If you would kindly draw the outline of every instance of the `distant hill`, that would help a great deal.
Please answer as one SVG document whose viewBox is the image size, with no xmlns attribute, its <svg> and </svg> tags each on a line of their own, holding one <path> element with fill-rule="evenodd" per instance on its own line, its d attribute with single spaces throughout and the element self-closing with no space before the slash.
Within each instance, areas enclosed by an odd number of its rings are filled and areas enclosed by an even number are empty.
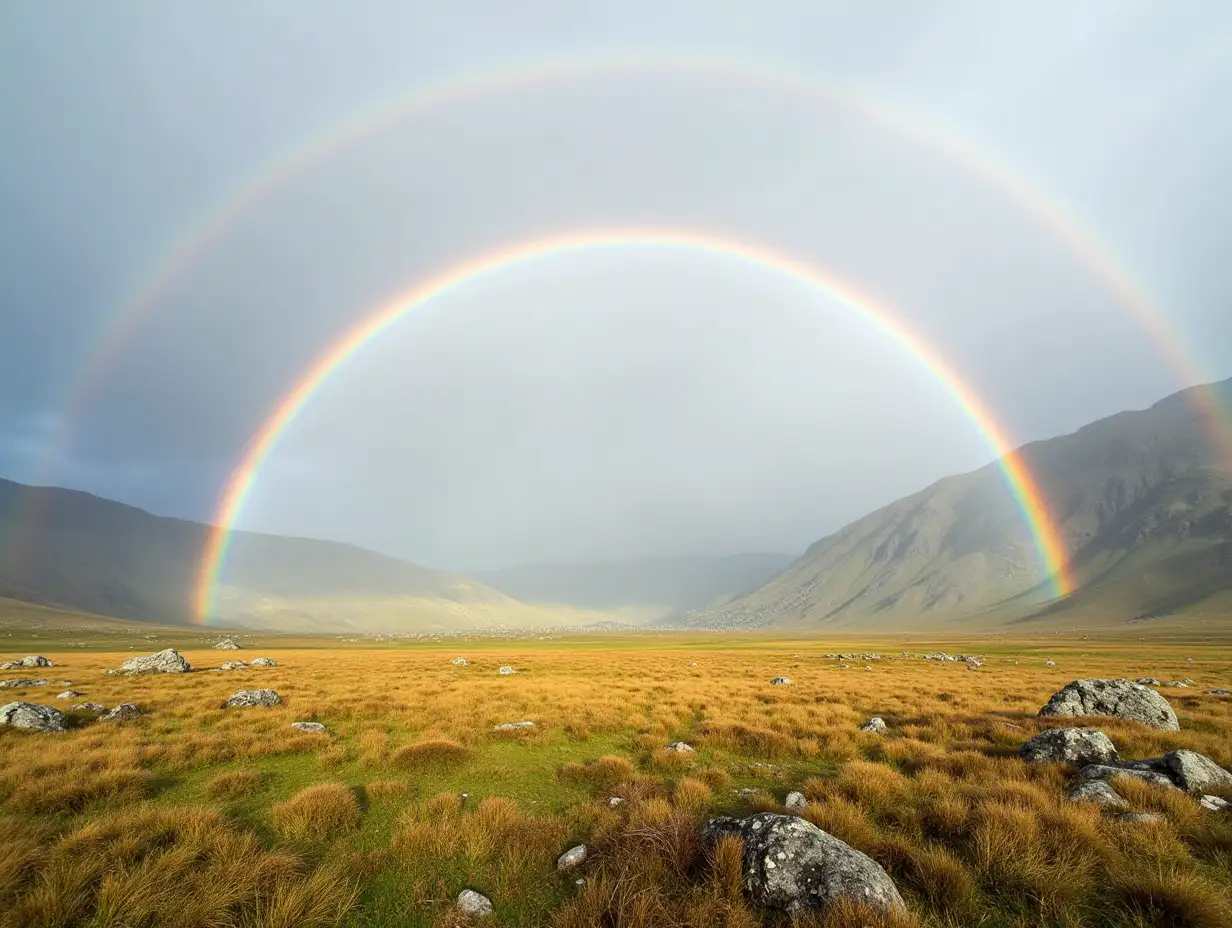
<svg viewBox="0 0 1232 928">
<path fill-rule="evenodd" d="M 526 603 L 559 604 L 602 610 L 636 607 L 662 614 L 715 607 L 758 588 L 794 560 L 791 555 L 754 553 L 725 556 L 687 556 L 646 558 L 633 561 L 585 564 L 534 564 L 472 574 L 476 579 Z"/>
<path fill-rule="evenodd" d="M 1070 435 L 1027 445 L 1022 452 L 1059 522 L 1079 581 L 1079 591 L 1063 601 L 1049 604 L 1050 590 L 1039 583 L 1035 551 L 997 465 L 946 479 L 883 508 L 814 543 L 800 559 L 760 589 L 720 609 L 689 616 L 688 624 L 716 627 L 858 627 L 894 629 L 926 624 L 1031 622 L 1108 623 L 1142 620 L 1177 610 L 1226 608 L 1232 601 L 1232 465 L 1212 439 L 1210 419 L 1196 400 L 1213 399 L 1222 410 L 1232 409 L 1232 380 L 1175 394 L 1144 411 L 1124 412 L 1095 422 Z"/>
<path fill-rule="evenodd" d="M 200 523 L 164 517 L 78 491 L 54 488 L 35 488 L 0 479 L 0 596 L 98 614 L 179 625 L 191 620 L 197 569 L 209 529 Z M 415 565 L 346 544 L 241 532 L 235 535 L 219 600 L 222 622 L 300 631 L 345 629 L 404 630 L 464 629 L 471 627 L 547 625 L 608 618 L 526 606 L 475 580 Z M 11 536 L 19 523 L 26 535 Z"/>
</svg>

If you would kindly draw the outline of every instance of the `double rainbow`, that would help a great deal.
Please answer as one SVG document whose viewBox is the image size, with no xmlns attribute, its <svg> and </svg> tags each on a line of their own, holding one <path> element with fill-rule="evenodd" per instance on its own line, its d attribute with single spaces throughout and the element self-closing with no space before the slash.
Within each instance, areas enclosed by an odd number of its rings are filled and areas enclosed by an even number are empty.
<svg viewBox="0 0 1232 928">
<path fill-rule="evenodd" d="M 261 467 L 273 452 L 279 439 L 329 378 L 364 348 L 410 313 L 443 296 L 477 280 L 531 262 L 599 248 L 625 247 L 656 248 L 699 253 L 751 264 L 798 281 L 855 312 L 900 345 L 944 387 L 994 452 L 1007 484 L 1016 501 L 1036 549 L 1041 570 L 1056 597 L 1067 595 L 1074 587 L 1063 540 L 1033 475 L 982 401 L 933 347 L 884 307 L 848 283 L 809 264 L 753 245 L 688 230 L 628 229 L 576 233 L 515 244 L 453 266 L 412 287 L 375 309 L 328 348 L 284 397 L 252 439 L 224 489 L 200 565 L 195 598 L 196 621 L 203 624 L 215 615 L 217 590 L 236 523 L 258 481 Z"/>
</svg>

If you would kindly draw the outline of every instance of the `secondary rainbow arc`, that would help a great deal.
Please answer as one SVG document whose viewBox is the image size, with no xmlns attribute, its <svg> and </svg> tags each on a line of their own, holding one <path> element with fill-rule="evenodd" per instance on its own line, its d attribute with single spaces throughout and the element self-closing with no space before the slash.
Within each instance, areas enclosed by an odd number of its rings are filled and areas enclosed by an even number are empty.
<svg viewBox="0 0 1232 928">
<path fill-rule="evenodd" d="M 754 245 L 689 230 L 623 229 L 580 232 L 514 244 L 453 266 L 409 288 L 370 313 L 326 349 L 288 391 L 249 442 L 222 493 L 199 568 L 195 596 L 196 622 L 204 624 L 215 614 L 217 592 L 233 532 L 247 500 L 256 485 L 261 468 L 284 433 L 330 376 L 368 344 L 416 309 L 475 280 L 532 261 L 592 249 L 622 246 L 657 247 L 702 253 L 755 265 L 800 281 L 854 311 L 898 343 L 942 385 L 990 446 L 1019 509 L 1038 555 L 1042 576 L 1055 596 L 1066 596 L 1074 587 L 1064 541 L 1035 478 L 991 412 L 940 353 L 882 305 L 843 280 L 808 263 Z"/>
</svg>

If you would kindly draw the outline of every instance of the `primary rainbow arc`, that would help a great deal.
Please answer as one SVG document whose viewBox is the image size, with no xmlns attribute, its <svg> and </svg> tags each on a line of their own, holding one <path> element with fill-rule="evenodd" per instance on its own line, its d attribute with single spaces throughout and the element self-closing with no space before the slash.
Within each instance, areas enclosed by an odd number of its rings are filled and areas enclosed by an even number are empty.
<svg viewBox="0 0 1232 928">
<path fill-rule="evenodd" d="M 527 262 L 595 248 L 621 246 L 658 247 L 703 253 L 756 265 L 803 282 L 861 315 L 907 350 L 943 386 L 989 445 L 1020 511 L 1037 552 L 1043 576 L 1056 597 L 1068 595 L 1074 588 L 1064 540 L 1050 513 L 1044 497 L 1032 473 L 990 411 L 938 351 L 877 302 L 844 281 L 809 264 L 753 245 L 688 230 L 622 229 L 583 232 L 513 244 L 449 268 L 413 286 L 379 307 L 332 344 L 289 390 L 246 447 L 221 496 L 199 569 L 195 597 L 196 622 L 205 624 L 216 612 L 216 593 L 236 523 L 266 461 L 282 435 L 330 376 L 369 343 L 416 309 L 475 280 Z"/>
</svg>

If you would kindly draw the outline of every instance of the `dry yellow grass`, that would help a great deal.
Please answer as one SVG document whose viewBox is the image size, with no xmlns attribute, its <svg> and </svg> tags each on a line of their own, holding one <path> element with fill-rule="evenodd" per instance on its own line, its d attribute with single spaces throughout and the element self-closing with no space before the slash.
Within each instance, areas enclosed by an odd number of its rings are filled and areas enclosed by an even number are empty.
<svg viewBox="0 0 1232 928">
<path fill-rule="evenodd" d="M 459 647 L 420 645 L 376 650 L 269 650 L 279 665 L 244 683 L 277 689 L 285 703 L 275 709 L 219 709 L 237 683 L 223 674 L 125 678 L 101 674 L 130 654 L 48 653 L 90 702 L 138 702 L 148 714 L 137 724 L 100 726 L 77 717 L 71 731 L 53 736 L 0 730 L 0 925 L 432 926 L 457 923 L 453 901 L 464 886 L 484 891 L 498 907 L 494 925 L 749 928 L 773 923 L 743 899 L 738 846 L 700 847 L 697 828 L 711 814 L 780 808 L 787 790 L 802 790 L 811 802 L 802 815 L 881 862 L 904 892 L 910 912 L 895 921 L 845 907 L 796 919 L 801 926 L 1140 928 L 1208 928 L 1232 925 L 1232 817 L 1207 813 L 1191 797 L 1130 781 L 1116 785 L 1135 809 L 1164 814 L 1159 826 L 1128 825 L 1094 807 L 1067 802 L 1072 771 L 1022 763 L 1016 748 L 1035 732 L 1058 723 L 1035 715 L 1051 693 L 1074 677 L 1195 678 L 1190 690 L 1163 690 L 1182 718 L 1182 732 L 1160 732 L 1112 719 L 1099 721 L 1125 758 L 1151 756 L 1185 746 L 1232 767 L 1232 700 L 1201 693 L 1232 681 L 1232 651 L 1215 647 L 1050 641 L 1046 652 L 1031 643 L 943 645 L 946 650 L 994 651 L 980 670 L 899 656 L 902 644 L 872 646 L 895 657 L 841 667 L 824 652 L 864 646 L 710 637 L 468 643 L 469 668 L 449 664 Z M 591 848 L 583 888 L 554 872 L 557 855 L 581 841 Z M 307 717 L 327 723 L 329 736 L 299 734 L 289 723 Z M 536 727 L 509 735 L 492 731 L 497 723 L 530 718 Z M 883 737 L 858 731 L 874 713 L 891 726 Z M 218 663 L 217 654 L 187 652 L 196 667 Z M 693 755 L 663 750 L 677 739 L 694 745 Z M 17 691 L 10 698 L 47 702 L 43 693 Z M 495 674 L 505 662 L 524 671 L 512 678 Z M 769 687 L 778 674 L 794 678 L 792 687 Z"/>
</svg>

